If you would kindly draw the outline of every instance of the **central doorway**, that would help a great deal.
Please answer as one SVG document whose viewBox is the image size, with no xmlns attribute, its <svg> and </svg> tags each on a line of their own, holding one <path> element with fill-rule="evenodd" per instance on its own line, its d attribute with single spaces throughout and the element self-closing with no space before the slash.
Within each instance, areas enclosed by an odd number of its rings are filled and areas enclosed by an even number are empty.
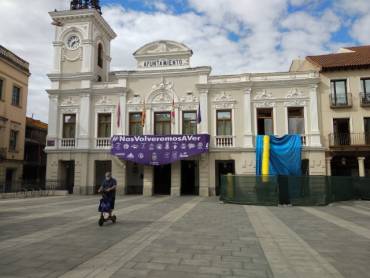
<svg viewBox="0 0 370 278">
<path fill-rule="evenodd" d="M 132 162 L 127 161 L 126 164 L 126 194 L 130 195 L 131 194 L 135 195 L 136 194 L 143 194 L 143 175 L 144 169 L 143 165 L 142 165 Z"/>
<path fill-rule="evenodd" d="M 108 172 L 112 172 L 112 163 L 109 159 L 108 161 L 95 161 L 95 186 L 94 193 L 97 194 L 98 192 L 98 190 L 102 184 L 105 178 L 105 173 Z"/>
<path fill-rule="evenodd" d="M 234 175 L 235 173 L 235 161 L 233 160 L 216 160 L 215 162 L 216 170 L 215 168 L 216 176 L 216 194 L 217 196 L 220 195 L 221 179 L 222 176 L 225 175 L 230 174 Z"/>
<path fill-rule="evenodd" d="M 154 166 L 154 194 L 159 195 L 169 195 L 171 190 L 171 164 L 167 164 L 167 165 Z"/>
<path fill-rule="evenodd" d="M 69 161 L 60 161 L 60 171 L 61 169 L 60 178 L 60 182 L 62 189 L 67 190 L 69 194 L 72 194 L 73 193 L 74 183 L 75 165 L 75 161 L 73 160 Z"/>
<path fill-rule="evenodd" d="M 184 160 L 182 161 L 181 162 L 181 195 L 199 195 L 199 172 L 198 161 L 188 160 Z"/>
</svg>

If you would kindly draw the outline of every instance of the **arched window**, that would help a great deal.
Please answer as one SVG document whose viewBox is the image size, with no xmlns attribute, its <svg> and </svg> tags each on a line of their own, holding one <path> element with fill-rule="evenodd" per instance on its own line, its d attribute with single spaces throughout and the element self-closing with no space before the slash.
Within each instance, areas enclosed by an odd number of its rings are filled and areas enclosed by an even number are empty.
<svg viewBox="0 0 370 278">
<path fill-rule="evenodd" d="M 101 43 L 99 43 L 98 46 L 98 58 L 97 62 L 98 66 L 102 68 L 103 66 L 103 48 Z"/>
</svg>

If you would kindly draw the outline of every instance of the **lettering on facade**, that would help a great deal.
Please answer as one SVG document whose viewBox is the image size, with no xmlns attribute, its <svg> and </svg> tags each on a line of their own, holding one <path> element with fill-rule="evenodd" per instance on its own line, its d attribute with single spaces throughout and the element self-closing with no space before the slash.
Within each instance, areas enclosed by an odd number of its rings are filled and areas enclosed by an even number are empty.
<svg viewBox="0 0 370 278">
<path fill-rule="evenodd" d="M 184 60 L 182 59 L 154 59 L 156 60 L 152 60 L 144 61 L 143 65 L 145 68 L 160 67 L 177 66 L 181 66 L 185 64 Z"/>
</svg>

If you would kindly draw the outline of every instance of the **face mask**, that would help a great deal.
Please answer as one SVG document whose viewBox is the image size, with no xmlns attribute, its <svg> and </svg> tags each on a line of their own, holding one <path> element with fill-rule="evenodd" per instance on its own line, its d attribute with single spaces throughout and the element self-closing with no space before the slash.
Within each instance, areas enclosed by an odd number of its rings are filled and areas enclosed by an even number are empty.
<svg viewBox="0 0 370 278">
<path fill-rule="evenodd" d="M 112 178 L 108 176 L 107 178 L 106 176 L 106 180 L 110 180 Z"/>
</svg>

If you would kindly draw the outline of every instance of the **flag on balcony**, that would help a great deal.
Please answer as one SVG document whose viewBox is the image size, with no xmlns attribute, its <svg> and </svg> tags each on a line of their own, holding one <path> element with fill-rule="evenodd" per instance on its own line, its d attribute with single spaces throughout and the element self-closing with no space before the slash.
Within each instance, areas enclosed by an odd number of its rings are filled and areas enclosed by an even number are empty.
<svg viewBox="0 0 370 278">
<path fill-rule="evenodd" d="M 282 137 L 279 137 L 267 135 L 258 135 L 256 142 L 256 175 L 272 175 L 301 176 L 301 151 L 302 143 L 300 135 L 286 135 Z"/>
<path fill-rule="evenodd" d="M 119 102 L 117 109 L 117 127 L 119 128 L 121 124 L 121 113 L 120 104 Z"/>
<path fill-rule="evenodd" d="M 172 107 L 171 116 L 172 124 L 176 123 L 175 122 L 175 105 L 174 98 L 173 96 Z"/>
<path fill-rule="evenodd" d="M 144 99 L 143 108 L 143 109 L 141 113 L 141 126 L 143 127 L 145 126 L 146 116 L 146 110 L 145 101 Z"/>
<path fill-rule="evenodd" d="M 198 124 L 201 123 L 201 119 L 202 121 L 201 116 L 201 111 L 200 102 L 198 105 L 197 118 L 197 122 Z"/>
</svg>

